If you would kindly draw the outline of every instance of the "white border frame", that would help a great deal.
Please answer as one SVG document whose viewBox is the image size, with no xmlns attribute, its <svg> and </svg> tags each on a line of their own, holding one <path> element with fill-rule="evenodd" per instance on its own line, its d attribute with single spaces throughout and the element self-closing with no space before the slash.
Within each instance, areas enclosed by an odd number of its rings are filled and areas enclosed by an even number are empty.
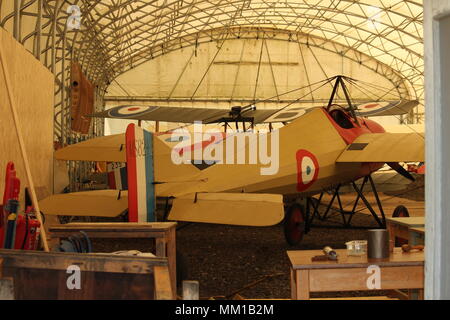
<svg viewBox="0 0 450 320">
<path fill-rule="evenodd" d="M 450 95 L 449 83 L 441 81 L 445 74 L 441 72 L 440 31 L 440 20 L 450 15 L 450 0 L 424 0 L 425 78 L 425 88 L 426 96 L 425 100 L 426 124 L 426 204 L 426 251 L 425 274 L 425 299 L 450 299 L 450 182 L 450 138 L 450 122 L 450 105 L 444 105 L 445 100 L 450 102 L 450 98 L 443 95 Z"/>
</svg>

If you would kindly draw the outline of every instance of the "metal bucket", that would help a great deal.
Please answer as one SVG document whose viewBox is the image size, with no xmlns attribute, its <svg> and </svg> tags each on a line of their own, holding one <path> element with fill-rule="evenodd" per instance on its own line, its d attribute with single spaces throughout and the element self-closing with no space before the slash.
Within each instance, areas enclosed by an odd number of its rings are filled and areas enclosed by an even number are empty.
<svg viewBox="0 0 450 320">
<path fill-rule="evenodd" d="M 389 258 L 390 253 L 389 246 L 389 232 L 385 229 L 372 229 L 368 231 L 368 259 L 384 259 Z"/>
</svg>

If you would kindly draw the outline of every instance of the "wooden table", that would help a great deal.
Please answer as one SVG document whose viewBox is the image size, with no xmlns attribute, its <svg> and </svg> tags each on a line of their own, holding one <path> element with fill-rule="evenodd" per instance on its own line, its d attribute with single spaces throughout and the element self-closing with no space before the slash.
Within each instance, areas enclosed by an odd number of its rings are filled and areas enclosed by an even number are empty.
<svg viewBox="0 0 450 320">
<path fill-rule="evenodd" d="M 339 256 L 338 262 L 330 261 L 311 262 L 311 258 L 318 255 L 322 255 L 323 251 L 317 250 L 289 251 L 287 252 L 291 265 L 291 295 L 293 300 L 310 300 L 310 292 L 330 292 L 353 291 L 387 290 L 408 289 L 419 289 L 422 293 L 424 284 L 424 252 L 419 252 L 403 253 L 400 248 L 395 248 L 389 259 L 379 260 L 368 260 L 366 255 L 362 256 L 347 256 L 347 250 L 336 250 Z M 368 268 L 372 266 L 379 266 L 381 274 L 381 285 L 379 289 L 368 289 L 368 279 L 373 275 Z"/>
<path fill-rule="evenodd" d="M 424 245 L 425 239 L 425 228 L 421 227 L 422 228 L 416 227 L 412 228 L 410 228 L 409 233 L 409 241 L 410 245 Z"/>
<path fill-rule="evenodd" d="M 110 239 L 121 238 L 130 238 L 134 239 L 141 238 L 153 238 L 156 242 L 156 256 L 161 257 L 167 257 L 172 286 L 172 290 L 176 295 L 176 228 L 177 224 L 173 222 L 167 222 L 163 223 L 72 223 L 49 227 L 51 241 L 58 241 L 62 238 L 66 238 L 80 231 L 84 231 L 91 238 L 106 238 Z"/>
<path fill-rule="evenodd" d="M 398 218 L 386 218 L 387 226 L 388 231 L 389 229 L 390 239 L 395 241 L 396 238 L 400 238 L 408 240 L 411 245 L 417 244 L 414 239 L 410 236 L 416 236 L 411 234 L 411 230 L 414 228 L 423 228 L 425 224 L 425 217 L 400 217 Z"/>
</svg>

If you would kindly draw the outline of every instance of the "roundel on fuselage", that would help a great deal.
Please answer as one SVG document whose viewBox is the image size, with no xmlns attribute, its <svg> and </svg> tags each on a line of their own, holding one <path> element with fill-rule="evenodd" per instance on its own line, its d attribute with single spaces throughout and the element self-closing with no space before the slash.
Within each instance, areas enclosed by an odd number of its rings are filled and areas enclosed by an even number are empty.
<svg viewBox="0 0 450 320">
<path fill-rule="evenodd" d="M 306 191 L 317 179 L 319 174 L 319 164 L 316 157 L 310 152 L 306 150 L 299 150 L 296 155 L 297 161 L 297 191 L 300 192 Z"/>
</svg>

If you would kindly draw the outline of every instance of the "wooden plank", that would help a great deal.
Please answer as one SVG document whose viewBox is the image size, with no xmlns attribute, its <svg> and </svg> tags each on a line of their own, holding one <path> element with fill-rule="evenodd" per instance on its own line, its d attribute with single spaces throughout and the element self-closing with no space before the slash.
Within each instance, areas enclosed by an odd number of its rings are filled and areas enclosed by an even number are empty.
<svg viewBox="0 0 450 320">
<path fill-rule="evenodd" d="M 155 296 L 156 300 L 176 300 L 176 292 L 173 292 L 172 289 L 169 270 L 167 266 L 154 266 L 155 288 Z"/>
<path fill-rule="evenodd" d="M 28 145 L 25 142 L 23 135 L 23 131 L 21 123 L 21 119 L 18 115 L 18 109 L 16 105 L 16 97 L 13 92 L 13 85 L 11 80 L 9 67 L 7 64 L 8 61 L 4 53 L 3 42 L 0 45 L 0 64 L 3 70 L 3 76 L 8 100 L 7 104 L 11 113 L 14 125 L 16 136 L 12 141 L 18 142 L 19 149 L 21 154 L 22 162 L 25 169 L 25 173 L 27 180 L 33 207 L 35 210 L 36 217 L 42 227 L 44 225 L 36 194 L 32 172 L 27 149 Z M 45 228 L 41 228 L 41 232 L 40 241 L 44 250 L 48 252 L 49 250 Z M 32 100 L 31 105 L 35 106 Z M 31 152 L 36 157 L 38 155 Z M 17 70 L 15 71 L 19 73 L 21 71 Z M 33 123 L 37 120 L 33 119 Z M 23 66 L 20 67 L 23 71 Z M 26 81 L 30 83 L 30 80 Z"/>
<path fill-rule="evenodd" d="M 156 255 L 160 257 L 167 257 L 172 283 L 172 290 L 176 291 L 177 286 L 176 271 L 176 229 L 177 223 L 168 222 L 166 223 L 72 223 L 61 226 L 54 226 L 50 227 L 51 235 L 52 238 L 67 238 L 76 232 L 83 231 L 91 238 L 103 238 L 107 239 L 128 238 L 136 239 L 137 238 L 156 238 Z"/>
<path fill-rule="evenodd" d="M 293 300 L 297 300 L 297 283 L 296 272 L 295 270 L 291 268 L 290 270 L 290 274 L 291 292 L 291 299 Z"/>
<path fill-rule="evenodd" d="M 68 279 L 71 275 L 64 272 L 59 272 L 56 280 L 58 283 L 57 296 L 58 294 L 58 300 L 93 300 L 95 297 L 96 286 L 96 281 L 95 277 L 96 273 L 92 272 L 84 272 L 80 273 L 80 288 L 75 288 L 69 289 L 68 284 Z"/>
<path fill-rule="evenodd" d="M 296 270 L 296 296 L 298 300 L 309 300 L 310 298 L 310 280 L 311 282 L 310 275 L 310 271 L 308 270 Z"/>
<path fill-rule="evenodd" d="M 370 265 L 374 264 L 374 262 L 368 259 L 366 255 L 360 256 L 347 256 L 347 250 L 343 249 L 338 249 L 337 252 L 339 257 L 338 261 L 320 261 L 312 262 L 311 258 L 315 256 L 324 254 L 321 250 L 308 250 L 288 251 L 287 253 L 291 264 L 294 269 L 323 269 L 356 268 L 366 268 Z M 381 267 L 415 266 L 424 266 L 424 252 L 411 252 L 406 254 L 402 252 L 401 248 L 395 248 L 389 259 L 385 259 L 380 261 L 376 261 L 376 264 Z"/>
<path fill-rule="evenodd" d="M 401 300 L 409 300 L 408 294 L 401 291 L 397 289 L 393 290 L 392 289 L 389 293 L 389 296 L 396 299 Z"/>
<path fill-rule="evenodd" d="M 311 292 L 326 292 L 349 291 L 365 291 L 370 290 L 367 285 L 367 280 L 370 276 L 367 272 L 367 268 L 352 268 L 348 269 L 318 269 L 310 270 L 310 288 Z M 402 267 L 387 267 L 381 268 L 381 286 L 380 290 L 401 289 L 414 289 L 423 288 L 424 284 L 424 266 L 404 266 Z"/>
<path fill-rule="evenodd" d="M 0 301 L 7 300 L 13 300 L 15 299 L 14 294 L 14 280 L 10 278 L 0 278 Z"/>
<path fill-rule="evenodd" d="M 425 235 L 423 234 L 425 234 L 425 230 L 424 226 L 423 228 L 417 227 L 413 227 L 415 228 L 412 228 L 409 230 L 417 233 Z"/>
<path fill-rule="evenodd" d="M 54 131 L 53 127 L 54 119 L 54 77 L 50 71 L 8 33 L 0 27 L 0 42 L 11 78 L 11 84 L 16 105 L 19 119 L 22 124 L 22 134 L 26 149 L 30 155 L 30 168 L 37 192 L 40 187 L 53 191 L 53 151 Z M 7 162 L 14 161 L 18 177 L 22 179 L 21 188 L 21 195 L 25 194 L 23 189 L 28 186 L 25 170 L 14 126 L 13 117 L 9 109 L 8 95 L 4 80 L 2 67 L 0 64 L 0 124 L 2 135 L 0 141 L 0 187 L 0 194 L 3 195 L 4 189 L 4 172 Z M 20 198 L 23 209 L 23 195 Z"/>
<path fill-rule="evenodd" d="M 139 231 L 140 232 L 128 231 L 125 232 L 121 231 L 91 231 L 82 229 L 90 238 L 107 239 L 119 239 L 117 238 L 130 239 L 147 238 L 149 239 L 154 238 L 158 239 L 159 238 L 165 238 L 165 232 Z M 52 232 L 50 236 L 52 238 L 68 238 L 69 236 L 73 236 L 74 233 L 78 233 L 81 229 L 76 229 L 72 230 L 68 230 L 63 232 Z"/>
<path fill-rule="evenodd" d="M 177 229 L 173 228 L 172 229 L 168 231 L 167 241 L 166 245 L 166 249 L 170 274 L 172 282 L 172 289 L 175 293 L 177 289 L 177 266 L 176 245 L 176 230 Z M 183 280 L 185 279 L 180 279 Z"/>
<path fill-rule="evenodd" d="M 56 270 L 61 270 L 65 271 L 71 265 L 79 265 L 82 271 L 101 272 L 123 273 L 144 274 L 152 273 L 153 266 L 164 266 L 168 264 L 166 258 L 154 258 L 132 257 L 104 254 L 81 254 L 59 253 L 50 253 L 17 251 L 13 250 L 9 251 L 4 250 L 0 250 L 0 256 L 4 261 L 4 267 L 11 268 L 41 269 Z"/>
<path fill-rule="evenodd" d="M 14 284 L 13 279 L 7 278 L 3 278 L 3 260 L 4 259 L 0 258 L 0 301 L 5 300 L 14 300 Z"/>
<path fill-rule="evenodd" d="M 425 241 L 425 229 L 423 228 L 410 228 L 409 231 L 409 244 L 414 246 L 415 245 L 424 245 Z"/>
<path fill-rule="evenodd" d="M 178 223 L 172 222 L 160 222 L 158 223 L 71 223 L 63 225 L 51 226 L 50 230 L 54 230 L 73 229 L 71 228 L 78 229 L 85 229 L 91 228 L 99 230 L 104 229 L 111 230 L 112 227 L 114 230 L 118 230 L 125 229 L 125 230 L 132 229 L 152 229 L 153 231 L 157 230 L 164 231 L 176 227 Z"/>
<path fill-rule="evenodd" d="M 394 300 L 400 300 L 399 298 L 395 298 L 386 296 L 369 296 L 367 297 L 346 297 L 326 298 L 319 298 L 309 299 L 311 300 L 315 300 L 320 301 L 324 300 L 325 301 L 335 301 L 333 300 L 340 301 L 349 300 L 368 301 L 375 301 Z"/>
<path fill-rule="evenodd" d="M 391 240 L 395 240 L 395 238 L 399 238 L 408 240 L 409 238 L 409 228 L 406 226 L 397 224 L 389 223 L 388 223 L 387 227 L 389 232 L 390 238 Z"/>
<path fill-rule="evenodd" d="M 387 223 L 397 224 L 400 225 L 408 227 L 423 227 L 425 224 L 425 217 L 400 217 L 398 218 L 386 218 Z"/>
</svg>

